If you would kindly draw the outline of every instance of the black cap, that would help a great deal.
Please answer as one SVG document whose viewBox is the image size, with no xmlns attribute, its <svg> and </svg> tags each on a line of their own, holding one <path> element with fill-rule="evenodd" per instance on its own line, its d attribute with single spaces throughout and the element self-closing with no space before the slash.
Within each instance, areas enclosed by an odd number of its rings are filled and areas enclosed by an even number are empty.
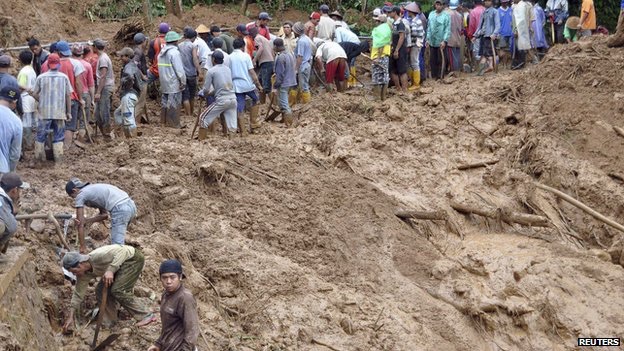
<svg viewBox="0 0 624 351">
<path fill-rule="evenodd" d="M 12 87 L 6 86 L 0 90 L 0 99 L 2 99 L 11 102 L 15 102 L 19 99 L 20 95 L 17 89 L 16 89 Z"/>
<path fill-rule="evenodd" d="M 181 263 L 178 260 L 174 259 L 170 259 L 162 262 L 159 269 L 159 275 L 165 274 L 168 273 L 172 273 L 183 274 L 182 267 Z"/>
<path fill-rule="evenodd" d="M 27 189 L 31 186 L 27 183 L 23 182 L 18 174 L 13 172 L 11 172 L 3 175 L 0 181 L 0 186 L 6 191 L 13 189 L 14 188 Z"/>
<path fill-rule="evenodd" d="M 219 26 L 214 25 L 210 27 L 210 32 L 212 33 L 221 32 L 221 30 Z"/>
<path fill-rule="evenodd" d="M 197 37 L 197 33 L 193 28 L 189 27 L 185 27 L 183 30 L 183 34 L 185 38 L 190 39 Z"/>
<path fill-rule="evenodd" d="M 76 188 L 80 189 L 90 184 L 91 183 L 84 183 L 79 179 L 74 177 L 70 179 L 66 185 L 65 189 L 68 195 L 71 195 L 74 189 Z"/>
</svg>

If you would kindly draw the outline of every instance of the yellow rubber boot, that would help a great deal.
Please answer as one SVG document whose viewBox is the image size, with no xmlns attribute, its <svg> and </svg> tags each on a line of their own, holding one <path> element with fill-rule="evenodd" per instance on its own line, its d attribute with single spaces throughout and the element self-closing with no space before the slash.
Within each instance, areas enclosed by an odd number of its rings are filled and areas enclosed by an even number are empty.
<svg viewBox="0 0 624 351">
<path fill-rule="evenodd" d="M 306 104 L 310 102 L 311 98 L 311 93 L 309 92 L 301 92 L 300 96 L 301 98 L 301 102 L 304 104 Z"/>
<path fill-rule="evenodd" d="M 294 106 L 297 102 L 298 93 L 299 93 L 298 89 L 292 89 L 290 90 L 289 91 L 289 95 L 288 99 L 289 105 L 290 107 Z"/>
<path fill-rule="evenodd" d="M 411 75 L 412 81 L 412 85 L 407 89 L 411 91 L 418 90 L 420 87 L 420 71 L 418 70 L 414 70 Z"/>
</svg>

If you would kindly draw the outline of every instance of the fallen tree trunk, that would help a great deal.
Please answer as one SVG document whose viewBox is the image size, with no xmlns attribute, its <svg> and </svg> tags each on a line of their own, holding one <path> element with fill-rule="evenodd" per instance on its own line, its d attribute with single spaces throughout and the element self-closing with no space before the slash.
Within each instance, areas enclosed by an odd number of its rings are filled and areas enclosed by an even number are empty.
<svg viewBox="0 0 624 351">
<path fill-rule="evenodd" d="M 549 227 L 550 225 L 548 219 L 542 216 L 529 214 L 517 213 L 502 209 L 493 209 L 481 206 L 479 207 L 464 204 L 451 200 L 450 205 L 453 209 L 461 213 L 470 214 L 474 214 L 493 219 L 500 219 L 508 224 L 515 223 L 528 226 L 539 227 Z"/>
<path fill-rule="evenodd" d="M 497 160 L 492 160 L 479 162 L 475 163 L 462 165 L 458 166 L 458 170 L 465 170 L 477 168 L 485 167 L 489 165 L 493 165 L 499 162 L 498 158 Z"/>
<path fill-rule="evenodd" d="M 535 186 L 540 189 L 548 191 L 554 194 L 567 202 L 584 211 L 589 214 L 596 219 L 614 228 L 624 232 L 624 226 L 610 219 L 584 204 L 570 196 L 554 188 L 535 182 Z"/>
</svg>

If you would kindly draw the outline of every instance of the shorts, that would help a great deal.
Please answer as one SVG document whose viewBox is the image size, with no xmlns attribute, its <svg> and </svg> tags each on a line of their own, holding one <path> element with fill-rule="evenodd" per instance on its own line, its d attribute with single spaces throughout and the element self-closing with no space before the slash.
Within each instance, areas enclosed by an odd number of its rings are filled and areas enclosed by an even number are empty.
<svg viewBox="0 0 624 351">
<path fill-rule="evenodd" d="M 326 84 L 332 84 L 335 80 L 340 82 L 345 81 L 345 73 L 347 69 L 347 62 L 345 58 L 337 58 L 327 63 L 325 68 L 326 72 Z"/>
<path fill-rule="evenodd" d="M 121 103 L 119 107 L 114 111 L 115 121 L 116 125 L 131 128 L 136 128 L 135 111 L 135 107 L 138 101 L 138 96 L 134 93 L 126 93 L 121 99 Z"/>
<path fill-rule="evenodd" d="M 395 59 L 392 54 L 389 58 L 389 71 L 391 74 L 395 74 L 399 75 L 406 74 L 408 69 L 408 59 L 407 48 L 403 45 L 399 51 L 398 58 Z"/>
<path fill-rule="evenodd" d="M 244 112 L 245 108 L 245 102 L 246 96 L 249 96 L 252 100 L 254 105 L 259 101 L 258 97 L 255 90 L 254 90 L 242 93 L 236 93 L 237 107 L 237 112 L 240 113 Z"/>
<path fill-rule="evenodd" d="M 186 78 L 186 82 L 184 90 L 182 92 L 182 101 L 189 101 L 195 98 L 195 97 L 197 93 L 197 77 L 191 77 L 187 76 Z"/>
<path fill-rule="evenodd" d="M 69 131 L 76 132 L 79 128 L 84 129 L 84 122 L 82 119 L 82 115 L 80 111 L 81 109 L 79 101 L 73 100 L 71 102 L 71 120 L 65 124 L 65 129 Z"/>
<path fill-rule="evenodd" d="M 479 41 L 480 41 L 479 50 L 479 56 L 484 57 L 493 57 L 494 55 L 492 45 L 492 41 L 490 37 L 482 36 Z M 496 41 L 495 40 L 494 45 L 496 45 Z"/>
</svg>

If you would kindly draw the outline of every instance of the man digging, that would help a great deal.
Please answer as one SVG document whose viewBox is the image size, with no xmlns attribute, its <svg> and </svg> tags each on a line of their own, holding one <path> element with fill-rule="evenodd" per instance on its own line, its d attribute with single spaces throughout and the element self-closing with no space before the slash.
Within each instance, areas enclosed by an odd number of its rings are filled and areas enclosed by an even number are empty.
<svg viewBox="0 0 624 351">
<path fill-rule="evenodd" d="M 196 303 L 194 298 L 191 292 L 183 286 L 182 281 L 184 277 L 181 263 L 176 260 L 172 259 L 162 262 L 159 270 L 160 280 L 164 290 L 161 300 L 160 313 L 162 325 L 162 330 L 160 336 L 153 345 L 149 347 L 148 351 L 192 351 L 196 350 L 195 346 L 199 335 L 199 321 Z"/>
<path fill-rule="evenodd" d="M 103 287 L 106 286 L 108 295 L 105 311 L 98 311 L 107 315 L 109 323 L 114 322 L 117 313 L 116 306 L 117 302 L 134 316 L 137 327 L 143 327 L 157 320 L 156 316 L 152 313 L 148 305 L 133 295 L 133 289 L 144 267 L 144 257 L 141 251 L 131 246 L 123 245 L 109 245 L 98 248 L 87 255 L 76 252 L 67 252 L 62 260 L 63 267 L 77 276 L 77 281 L 71 299 L 71 307 L 62 329 L 66 333 L 74 329 L 75 315 L 80 309 L 90 282 L 98 276 L 102 277 L 96 287 L 96 292 L 98 303 L 102 298 Z"/>
<path fill-rule="evenodd" d="M 125 236 L 129 223 L 135 218 L 137 209 L 134 202 L 126 192 L 110 184 L 97 184 L 83 183 L 77 178 L 72 178 L 66 185 L 65 190 L 69 196 L 75 199 L 76 217 L 76 222 L 78 226 L 78 234 L 81 254 L 87 251 L 85 240 L 85 227 L 89 227 L 92 223 L 99 222 L 106 220 L 110 213 L 111 221 L 111 240 L 112 244 L 124 245 L 125 241 Z M 100 213 L 92 218 L 85 218 L 84 207 L 86 206 L 99 209 Z"/>
</svg>

